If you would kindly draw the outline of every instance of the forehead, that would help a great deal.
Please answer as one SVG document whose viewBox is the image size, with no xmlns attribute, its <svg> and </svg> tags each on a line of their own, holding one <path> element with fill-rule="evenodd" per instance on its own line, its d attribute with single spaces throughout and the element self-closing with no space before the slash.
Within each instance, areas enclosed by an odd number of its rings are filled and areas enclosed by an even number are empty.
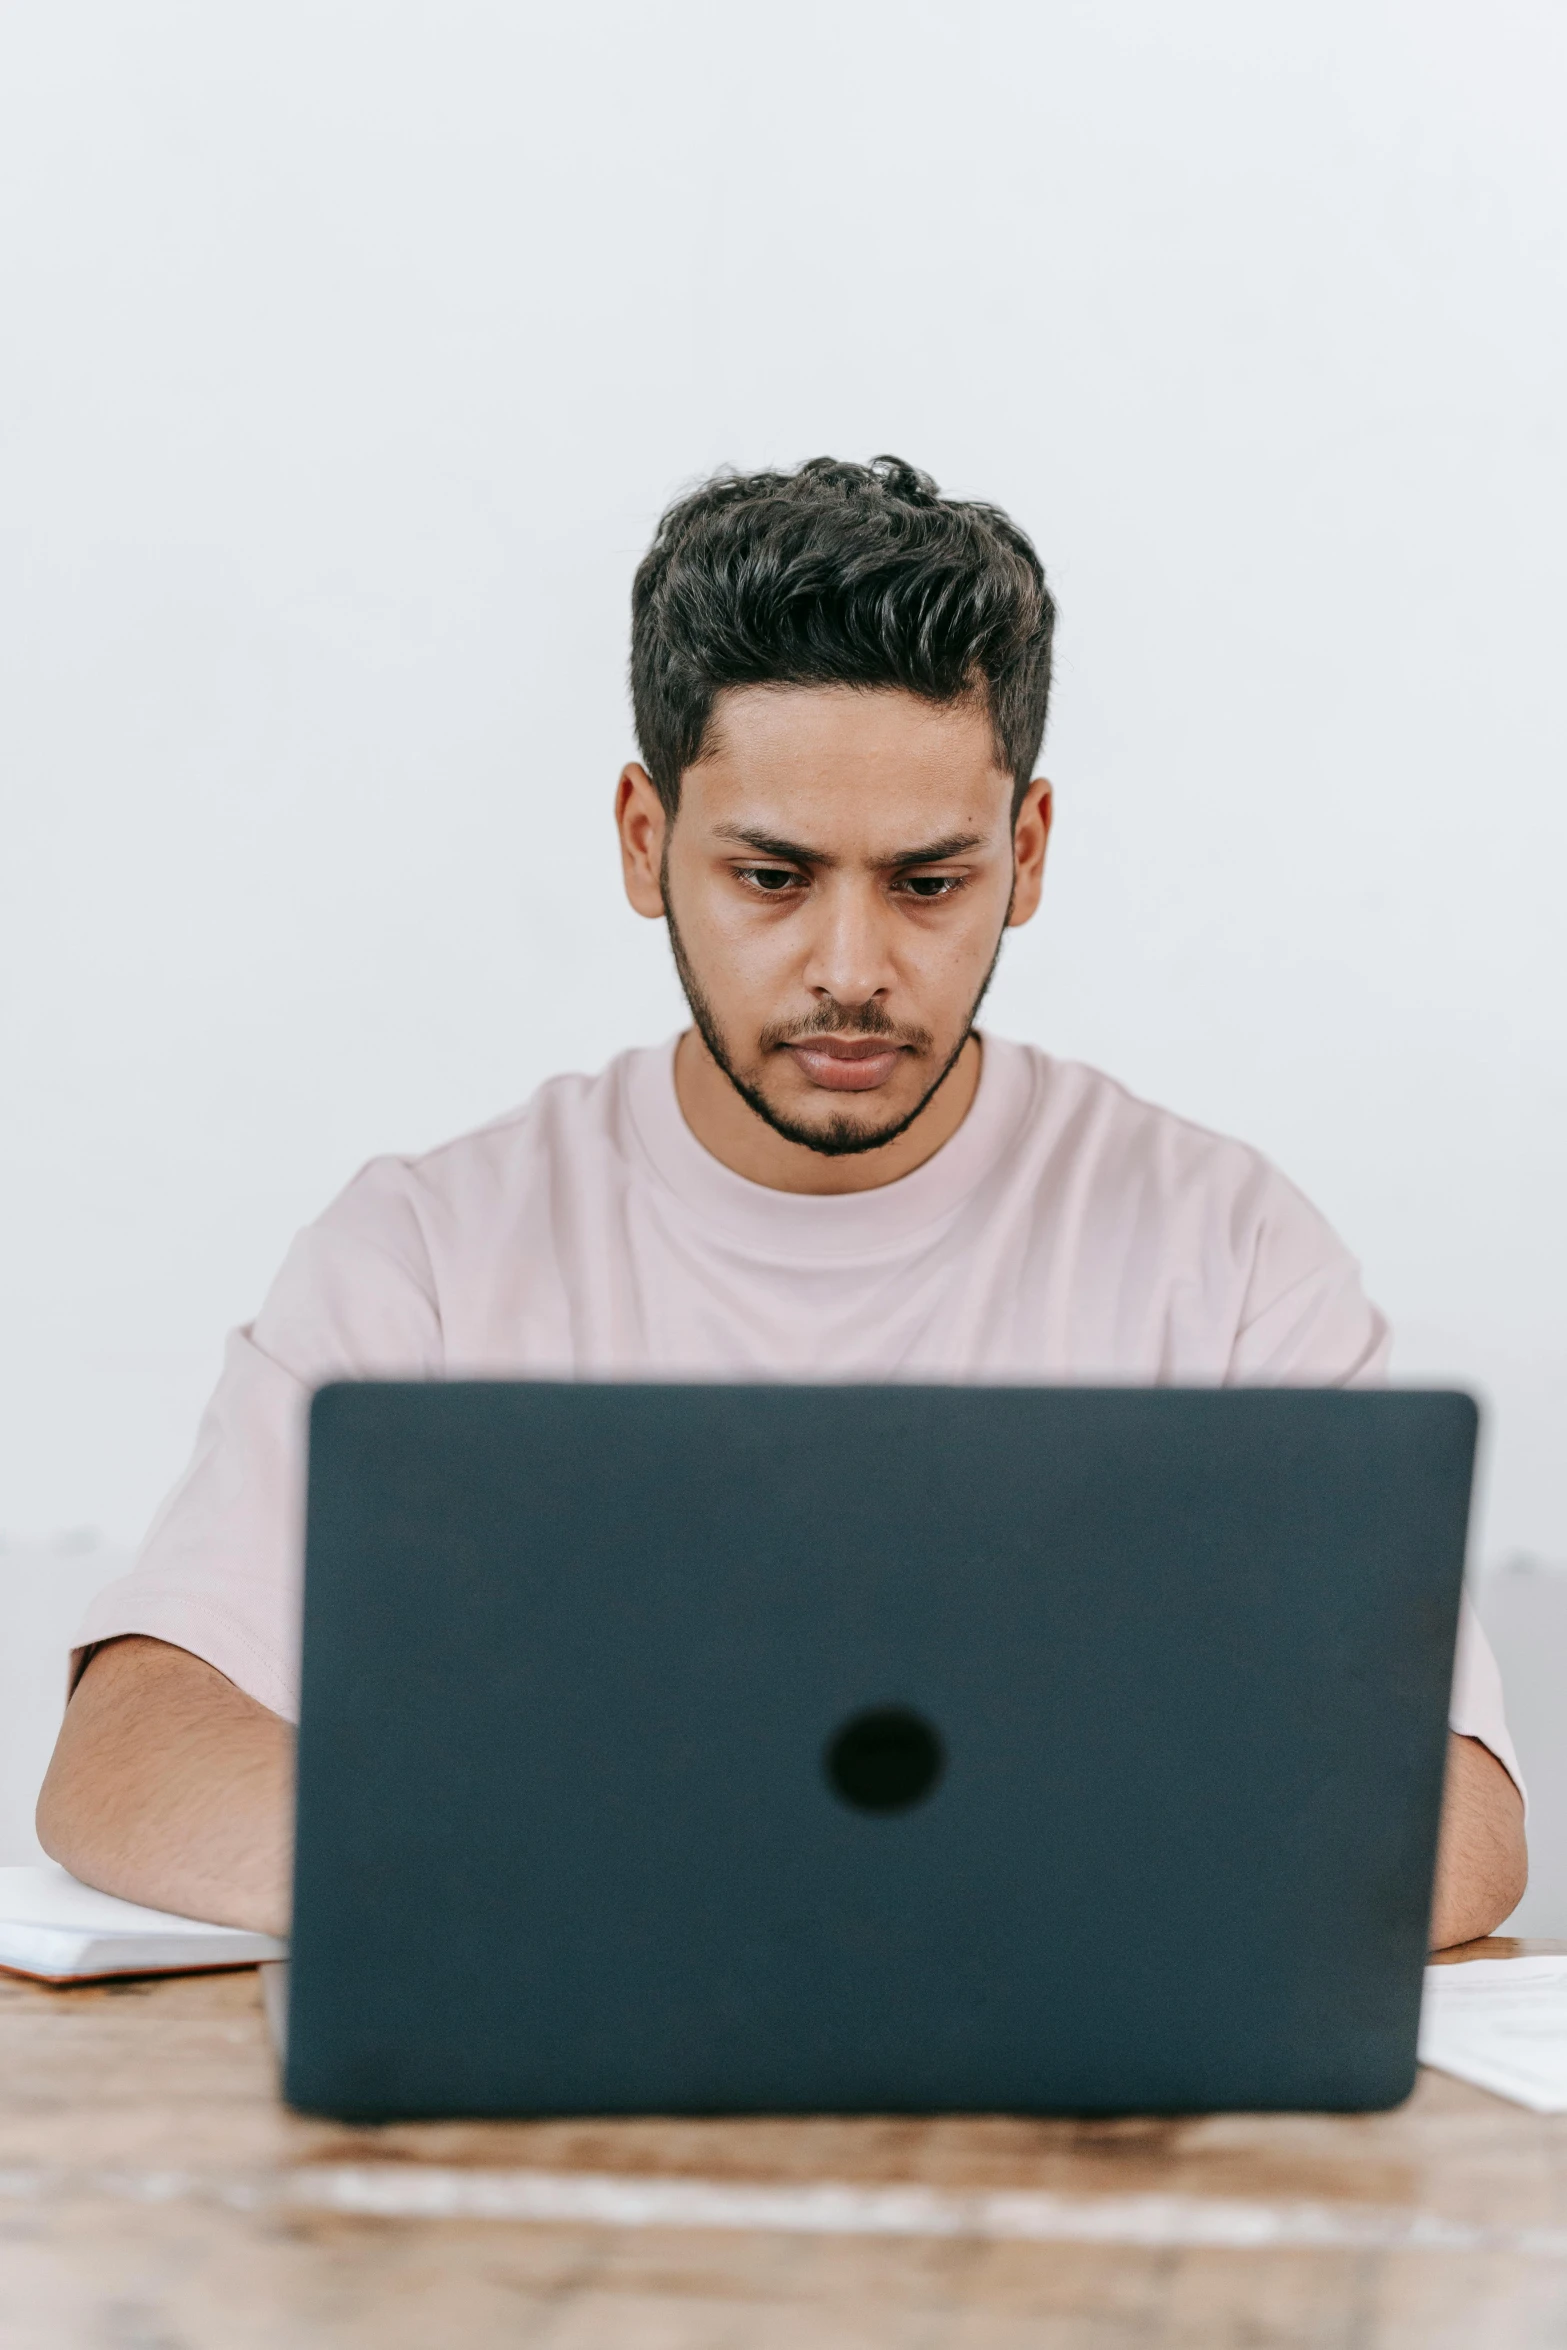
<svg viewBox="0 0 1567 2350">
<path fill-rule="evenodd" d="M 757 686 L 726 690 L 716 701 L 702 757 L 682 778 L 681 807 L 700 823 L 742 822 L 827 849 L 896 848 L 963 832 L 986 833 L 1009 826 L 1012 778 L 999 764 L 989 714 L 979 701 L 937 706 L 901 689 L 860 689 L 838 686 Z"/>
</svg>

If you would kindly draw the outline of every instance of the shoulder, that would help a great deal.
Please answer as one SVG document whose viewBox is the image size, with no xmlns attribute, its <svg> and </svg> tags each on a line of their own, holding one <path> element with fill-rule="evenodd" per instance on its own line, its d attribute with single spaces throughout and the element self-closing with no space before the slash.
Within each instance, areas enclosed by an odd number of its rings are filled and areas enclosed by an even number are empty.
<svg viewBox="0 0 1567 2350">
<path fill-rule="evenodd" d="M 1016 1058 L 1013 1082 L 1026 1084 L 1028 1105 L 1021 1147 L 1042 1206 L 1070 1221 L 1078 1261 L 1113 1265 L 1171 1301 L 1170 1313 L 1224 1339 L 1229 1377 L 1344 1380 L 1379 1377 L 1386 1360 L 1387 1328 L 1362 1292 L 1359 1265 L 1327 1219 L 1260 1149 L 1143 1099 L 1102 1071 L 1013 1044 L 1002 1051 Z"/>
<path fill-rule="evenodd" d="M 1097 1182 L 1173 1204 L 1203 1201 L 1244 1218 L 1269 1207 L 1286 1216 L 1297 1210 L 1314 1216 L 1305 1199 L 1260 1151 L 1238 1138 L 1213 1130 L 1136 1094 L 1123 1083 L 1088 1064 L 1052 1056 L 1032 1046 L 987 1039 L 987 1046 L 1010 1062 L 1009 1082 L 1027 1089 L 1026 1127 L 1030 1145 L 1056 1163 L 1075 1162 Z"/>
<path fill-rule="evenodd" d="M 279 1321 L 338 1319 L 357 1327 L 367 1313 L 391 1322 L 400 1343 L 437 1322 L 454 1280 L 491 1263 L 518 1231 L 546 1233 L 556 1201 L 579 1197 L 625 1156 L 627 1078 L 644 1053 L 622 1055 L 596 1075 L 567 1074 L 547 1081 L 525 1103 L 455 1138 L 420 1152 L 381 1154 L 366 1162 L 323 1211 L 296 1236 L 267 1298 L 258 1326 L 270 1331 Z"/>
<path fill-rule="evenodd" d="M 461 1135 L 416 1153 L 382 1154 L 365 1163 L 317 1221 L 322 1228 L 407 1229 L 409 1224 L 469 1213 L 606 1160 L 625 1155 L 629 1085 L 639 1065 L 666 1048 L 643 1048 L 622 1054 L 595 1074 L 567 1073 L 547 1080 L 527 1100 Z"/>
</svg>

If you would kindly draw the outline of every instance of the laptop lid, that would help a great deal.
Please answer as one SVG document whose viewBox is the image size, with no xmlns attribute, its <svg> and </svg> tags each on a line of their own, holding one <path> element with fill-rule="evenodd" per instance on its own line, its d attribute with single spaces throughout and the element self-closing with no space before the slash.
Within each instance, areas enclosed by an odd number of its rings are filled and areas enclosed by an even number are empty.
<svg viewBox="0 0 1567 2350">
<path fill-rule="evenodd" d="M 1412 2086 L 1477 1411 L 1457 1393 L 514 1383 L 333 1385 L 312 1407 L 287 2096 L 300 2108 L 356 2118 L 452 2114 L 1001 2110 L 1044 2113 L 1387 2106 Z"/>
</svg>

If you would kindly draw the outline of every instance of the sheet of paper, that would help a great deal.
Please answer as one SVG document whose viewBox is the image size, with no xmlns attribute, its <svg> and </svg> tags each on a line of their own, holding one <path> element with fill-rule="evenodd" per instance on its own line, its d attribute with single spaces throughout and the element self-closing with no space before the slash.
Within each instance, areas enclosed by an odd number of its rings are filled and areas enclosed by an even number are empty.
<svg viewBox="0 0 1567 2350">
<path fill-rule="evenodd" d="M 285 1954 L 287 1945 L 272 1937 L 229 1928 L 127 1902 L 85 1886 L 55 1864 L 0 1867 L 0 1967 L 57 1981 L 107 1975 L 189 1971 L 275 1959 Z"/>
<path fill-rule="evenodd" d="M 1470 1961 L 1426 1970 L 1419 2045 L 1420 2061 L 1541 2112 L 1567 2111 L 1567 1956 Z"/>
</svg>

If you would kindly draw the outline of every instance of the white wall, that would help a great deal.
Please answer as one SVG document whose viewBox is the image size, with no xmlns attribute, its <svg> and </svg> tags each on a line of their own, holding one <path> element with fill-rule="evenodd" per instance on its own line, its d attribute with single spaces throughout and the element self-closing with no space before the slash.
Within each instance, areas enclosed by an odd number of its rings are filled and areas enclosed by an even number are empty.
<svg viewBox="0 0 1567 2350">
<path fill-rule="evenodd" d="M 630 739 L 622 681 L 628 579 L 661 501 L 711 464 L 895 449 L 1008 506 L 1035 532 L 1062 602 L 1059 850 L 1042 920 L 1009 954 L 991 1017 L 1270 1149 L 1340 1224 L 1401 1331 L 1403 1368 L 1479 1381 L 1497 1407 L 1483 1553 L 1567 1561 L 1564 963 L 1564 74 L 1567 22 L 1555 0 L 1284 0 L 941 0 L 523 4 L 21 0 L 0 15 L 0 719 L 5 1291 L 0 1310 L 0 1524 L 16 1540 L 83 1523 L 130 1539 L 180 1463 L 227 1324 L 250 1312 L 291 1231 L 373 1150 L 425 1144 L 678 1019 L 661 937 L 618 904 L 605 804 Z"/>
</svg>

